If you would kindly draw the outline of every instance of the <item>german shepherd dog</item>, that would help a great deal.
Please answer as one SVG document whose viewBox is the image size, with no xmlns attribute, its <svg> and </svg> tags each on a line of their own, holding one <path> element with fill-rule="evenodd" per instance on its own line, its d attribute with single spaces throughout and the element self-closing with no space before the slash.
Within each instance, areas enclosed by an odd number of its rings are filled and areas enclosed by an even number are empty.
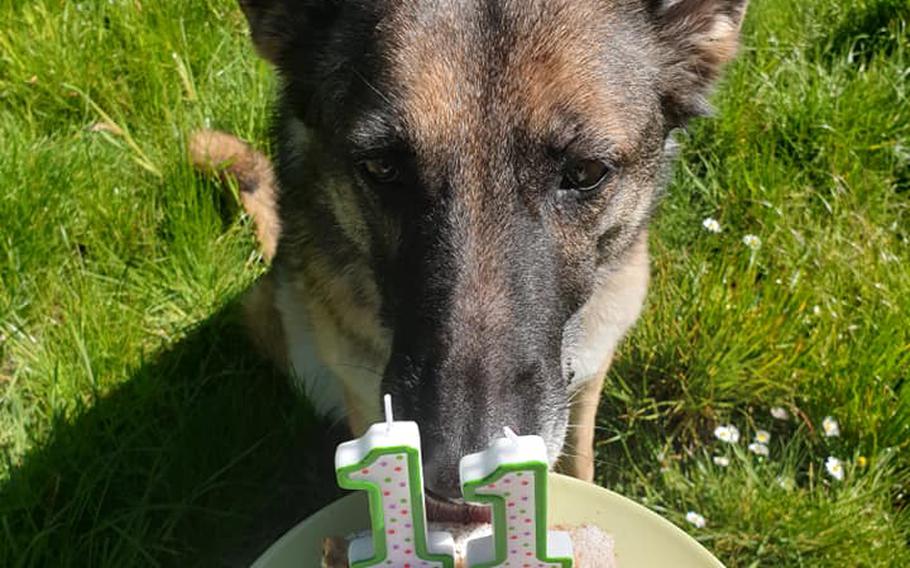
<svg viewBox="0 0 910 568">
<path fill-rule="evenodd" d="M 275 126 L 276 165 L 226 133 L 202 132 L 190 143 L 195 160 L 236 178 L 272 268 L 247 299 L 249 323 L 260 345 L 286 369 L 320 412 L 346 418 L 355 435 L 380 418 L 381 394 L 392 393 L 397 417 L 415 420 L 422 429 L 429 515 L 438 520 L 473 520 L 479 513 L 459 503 L 458 461 L 463 455 L 484 448 L 505 427 L 545 438 L 553 464 L 582 479 L 592 479 L 594 422 L 603 381 L 617 344 L 640 314 L 649 278 L 647 226 L 673 157 L 672 132 L 708 110 L 706 98 L 723 65 L 734 56 L 747 0 L 240 0 L 257 51 L 275 66 L 281 83 Z"/>
</svg>

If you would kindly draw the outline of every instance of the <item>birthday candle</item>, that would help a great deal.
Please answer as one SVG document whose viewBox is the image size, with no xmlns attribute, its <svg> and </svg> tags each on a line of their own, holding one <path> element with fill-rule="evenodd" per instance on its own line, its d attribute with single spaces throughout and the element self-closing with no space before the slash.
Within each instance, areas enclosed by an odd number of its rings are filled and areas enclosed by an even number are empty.
<svg viewBox="0 0 910 568">
<path fill-rule="evenodd" d="M 487 450 L 461 458 L 460 472 L 463 495 L 467 501 L 489 504 L 493 507 L 493 535 L 468 541 L 466 558 L 468 568 L 506 567 L 555 568 L 570 568 L 573 563 L 572 544 L 568 533 L 547 530 L 547 483 L 548 467 L 547 450 L 544 440 L 538 436 L 518 436 L 506 427 L 506 437 L 495 440 Z"/>
<path fill-rule="evenodd" d="M 448 533 L 427 533 L 422 474 L 419 431 L 416 422 L 393 421 L 391 399 L 387 394 L 385 398 L 386 422 L 372 425 L 363 437 L 341 444 L 336 451 L 335 464 L 338 483 L 343 488 L 368 491 L 372 527 L 372 535 L 353 540 L 349 548 L 350 567 L 365 568 L 377 566 L 392 566 L 398 568 L 454 568 L 454 541 Z"/>
</svg>

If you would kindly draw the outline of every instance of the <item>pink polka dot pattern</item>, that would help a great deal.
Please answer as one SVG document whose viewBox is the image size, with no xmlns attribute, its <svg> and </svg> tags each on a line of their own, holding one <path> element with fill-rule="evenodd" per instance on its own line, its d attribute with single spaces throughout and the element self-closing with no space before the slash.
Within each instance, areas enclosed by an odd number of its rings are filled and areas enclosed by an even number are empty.
<svg viewBox="0 0 910 568">
<path fill-rule="evenodd" d="M 387 558 L 374 566 L 393 566 L 397 568 L 445 568 L 441 562 L 423 560 L 418 557 L 416 546 L 416 530 L 411 491 L 409 481 L 410 477 L 408 457 L 406 453 L 382 455 L 371 464 L 350 474 L 350 479 L 370 482 L 378 486 L 382 495 L 385 538 L 386 538 Z"/>
<path fill-rule="evenodd" d="M 537 533 L 535 493 L 535 475 L 531 472 L 512 472 L 485 486 L 477 488 L 476 493 L 480 495 L 492 495 L 501 496 L 505 502 L 506 537 L 506 560 L 497 566 L 508 568 L 561 568 L 562 564 L 539 561 L 536 553 Z"/>
</svg>

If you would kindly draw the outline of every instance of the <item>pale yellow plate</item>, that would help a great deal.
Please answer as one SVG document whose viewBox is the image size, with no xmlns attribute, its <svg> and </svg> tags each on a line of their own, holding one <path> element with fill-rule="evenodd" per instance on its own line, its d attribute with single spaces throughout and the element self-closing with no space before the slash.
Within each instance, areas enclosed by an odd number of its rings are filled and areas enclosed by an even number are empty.
<svg viewBox="0 0 910 568">
<path fill-rule="evenodd" d="M 560 475 L 551 475 L 549 493 L 550 524 L 580 525 L 595 524 L 614 537 L 617 565 L 621 568 L 669 567 L 678 568 L 715 568 L 724 566 L 700 544 L 683 531 L 663 518 L 635 502 L 602 488 Z M 321 543 L 325 537 L 346 535 L 369 527 L 366 494 L 356 493 L 339 500 L 323 509 L 293 528 L 266 551 L 254 564 L 253 568 L 296 568 L 317 566 L 321 555 Z"/>
</svg>

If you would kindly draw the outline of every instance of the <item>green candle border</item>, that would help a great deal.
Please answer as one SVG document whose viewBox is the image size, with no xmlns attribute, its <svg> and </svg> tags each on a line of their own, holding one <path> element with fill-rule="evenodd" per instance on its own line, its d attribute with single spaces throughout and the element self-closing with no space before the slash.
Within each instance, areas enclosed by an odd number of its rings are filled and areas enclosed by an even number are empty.
<svg viewBox="0 0 910 568">
<path fill-rule="evenodd" d="M 444 568 L 454 568 L 454 557 L 430 553 L 428 545 L 428 531 L 424 506 L 424 489 L 422 479 L 422 465 L 418 450 L 408 446 L 393 446 L 372 449 L 361 462 L 338 469 L 336 475 L 338 485 L 345 489 L 366 491 L 369 498 L 369 505 L 373 536 L 373 557 L 351 564 L 351 568 L 370 568 L 387 560 L 388 554 L 386 541 L 381 489 L 378 484 L 365 481 L 354 480 L 349 477 L 350 473 L 372 466 L 377 460 L 384 456 L 403 453 L 407 454 L 411 499 L 411 509 L 415 532 L 415 552 L 420 559 L 429 562 L 441 562 Z"/>
<path fill-rule="evenodd" d="M 509 473 L 530 471 L 535 477 L 535 516 L 542 521 L 536 525 L 536 561 L 562 565 L 562 568 L 572 568 L 574 559 L 570 558 L 549 558 L 548 553 L 547 499 L 548 495 L 548 464 L 537 461 L 502 465 L 484 479 L 463 483 L 462 492 L 466 501 L 490 504 L 493 510 L 493 528 L 495 556 L 494 561 L 475 565 L 469 568 L 494 568 L 505 562 L 507 557 L 506 513 L 505 498 L 497 495 L 485 495 L 475 493 L 479 488 L 496 482 Z"/>
</svg>

